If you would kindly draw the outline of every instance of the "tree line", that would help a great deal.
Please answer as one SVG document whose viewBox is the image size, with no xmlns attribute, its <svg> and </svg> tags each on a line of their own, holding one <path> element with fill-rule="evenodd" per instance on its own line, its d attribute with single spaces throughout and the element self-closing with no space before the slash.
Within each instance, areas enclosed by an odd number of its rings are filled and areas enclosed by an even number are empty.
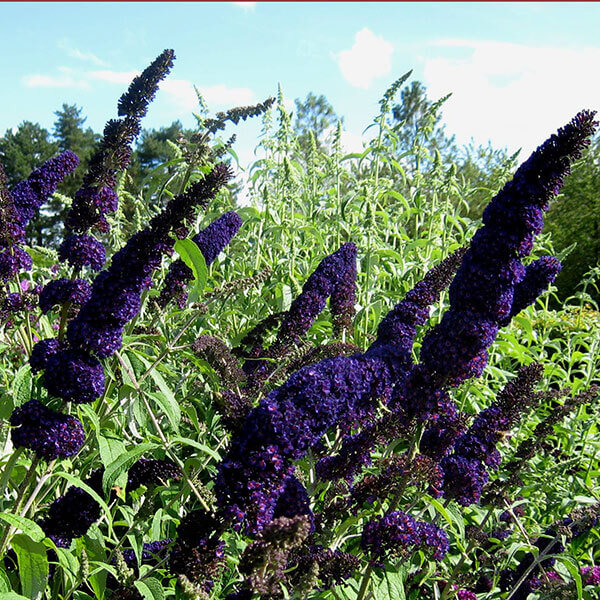
<svg viewBox="0 0 600 600">
<path fill-rule="evenodd" d="M 431 162 L 432 168 L 454 169 L 469 185 L 463 208 L 468 217 L 477 219 L 495 192 L 512 174 L 518 162 L 517 154 L 510 156 L 506 150 L 472 144 L 460 148 L 454 137 L 447 134 L 441 122 L 441 101 L 435 102 L 428 98 L 425 86 L 417 80 L 402 89 L 398 103 L 391 110 L 391 129 L 394 133 L 392 140 L 387 140 L 389 156 L 399 158 L 405 171 L 418 170 L 424 165 L 410 164 L 414 157 Z M 584 275 L 599 264 L 600 252 L 600 139 L 596 138 L 566 181 L 562 194 L 549 211 L 546 228 L 551 234 L 557 252 L 562 253 L 563 270 L 557 282 L 560 297 L 564 298 L 577 292 Z M 89 160 L 101 135 L 85 125 L 86 119 L 78 106 L 64 103 L 55 113 L 56 119 L 51 131 L 32 121 L 24 121 L 16 128 L 7 130 L 0 140 L 0 157 L 10 184 L 15 184 L 59 151 L 71 150 L 79 156 L 82 166 L 66 179 L 59 189 L 61 195 L 72 197 L 81 184 Z M 305 164 L 317 155 L 326 156 L 334 151 L 332 144 L 336 128 L 344 122 L 325 96 L 310 92 L 304 100 L 296 99 L 291 129 L 298 149 L 298 161 Z M 125 181 L 126 188 L 135 193 L 152 171 L 175 157 L 174 145 L 193 136 L 194 130 L 184 128 L 179 120 L 166 127 L 142 130 Z M 31 227 L 29 238 L 39 245 L 52 246 L 59 242 L 66 206 L 64 197 L 54 196 Z M 389 169 L 388 175 L 394 182 L 395 189 L 402 193 L 405 179 L 400 177 L 397 170 Z M 600 293 L 591 279 L 585 290 L 598 300 Z M 353 164 L 350 168 L 359 169 L 359 164 Z M 381 175 L 386 175 L 384 164 Z"/>
</svg>

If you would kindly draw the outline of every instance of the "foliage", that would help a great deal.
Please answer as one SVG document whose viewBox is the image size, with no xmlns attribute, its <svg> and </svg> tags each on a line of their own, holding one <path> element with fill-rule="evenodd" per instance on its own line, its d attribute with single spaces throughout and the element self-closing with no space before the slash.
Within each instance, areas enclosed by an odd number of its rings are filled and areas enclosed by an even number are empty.
<svg viewBox="0 0 600 600">
<path fill-rule="evenodd" d="M 547 230 L 551 233 L 555 246 L 559 252 L 569 252 L 563 261 L 564 267 L 559 279 L 559 296 L 563 299 L 575 293 L 585 274 L 597 265 L 600 255 L 600 177 L 598 168 L 600 163 L 600 138 L 596 137 L 582 159 L 574 167 L 572 173 L 565 183 L 561 195 L 553 205 L 548 216 Z M 590 286 L 588 291 L 597 303 L 600 299 L 600 294 Z"/>
</svg>

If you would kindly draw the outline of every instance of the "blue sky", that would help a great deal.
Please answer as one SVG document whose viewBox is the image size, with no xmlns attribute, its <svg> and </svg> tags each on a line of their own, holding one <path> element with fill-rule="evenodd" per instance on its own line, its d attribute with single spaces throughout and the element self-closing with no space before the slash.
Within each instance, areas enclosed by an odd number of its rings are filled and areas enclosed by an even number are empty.
<svg viewBox="0 0 600 600">
<path fill-rule="evenodd" d="M 82 106 L 90 126 L 99 131 L 106 120 L 116 115 L 116 101 L 136 72 L 144 68 L 163 48 L 174 48 L 178 60 L 143 123 L 147 127 L 159 127 L 177 119 L 191 126 L 195 100 L 192 84 L 198 85 L 212 110 L 256 102 L 276 93 L 278 82 L 289 99 L 304 98 L 309 91 L 325 95 L 345 120 L 347 148 L 354 151 L 361 145 L 361 133 L 375 115 L 379 98 L 393 80 L 413 68 L 413 78 L 425 82 L 432 99 L 453 92 L 443 111 L 447 130 L 463 143 L 473 140 L 528 152 L 581 108 L 600 109 L 600 79 L 597 75 L 600 58 L 600 3 L 377 3 L 371 2 L 309 3 L 187 3 L 1 3 L 0 69 L 3 84 L 0 99 L 0 132 L 27 119 L 51 128 L 55 111 L 65 102 Z M 259 125 L 240 126 L 238 150 L 243 161 L 250 160 Z"/>
</svg>

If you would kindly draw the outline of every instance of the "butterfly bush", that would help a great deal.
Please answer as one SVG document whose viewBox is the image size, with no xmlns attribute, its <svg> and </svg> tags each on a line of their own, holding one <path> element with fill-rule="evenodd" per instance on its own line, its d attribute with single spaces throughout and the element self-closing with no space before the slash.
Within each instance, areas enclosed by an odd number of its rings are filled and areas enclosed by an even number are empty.
<svg viewBox="0 0 600 600">
<path fill-rule="evenodd" d="M 445 389 L 482 373 L 487 361 L 487 349 L 494 341 L 503 318 L 510 314 L 516 285 L 524 279 L 526 270 L 520 259 L 528 255 L 543 224 L 543 214 L 551 197 L 556 195 L 573 159 L 578 158 L 594 130 L 594 113 L 583 111 L 535 151 L 491 202 L 484 213 L 483 226 L 474 237 L 449 288 L 450 307 L 439 324 L 430 330 L 423 340 L 419 364 L 412 365 L 404 376 L 395 374 L 387 364 L 388 358 L 371 358 L 368 354 L 327 360 L 299 371 L 280 387 L 272 392 L 248 415 L 240 433 L 233 438 L 216 480 L 216 491 L 220 509 L 227 517 L 245 525 L 248 532 L 258 532 L 272 519 L 278 496 L 283 492 L 285 479 L 292 473 L 292 461 L 301 459 L 333 425 L 349 431 L 375 413 L 376 401 L 386 401 L 391 394 L 390 407 L 408 420 L 434 420 L 440 416 L 455 418 L 457 410 Z M 414 327 L 425 319 L 422 311 L 407 315 L 416 319 L 393 332 L 394 342 L 399 343 L 400 369 L 406 368 L 406 337 L 414 339 Z M 466 472 L 472 465 L 462 457 L 447 463 L 448 479 L 454 476 L 453 467 Z M 315 302 L 307 301 L 295 320 L 300 324 L 313 318 Z M 406 302 L 418 299 L 426 305 L 434 299 L 428 294 L 418 298 L 424 283 Z M 485 475 L 476 471 L 475 490 L 484 484 Z M 404 324 L 408 316 L 399 309 L 398 322 Z M 382 338 L 389 329 L 389 325 L 379 332 Z M 380 341 L 372 352 L 380 349 Z"/>
<path fill-rule="evenodd" d="M 113 119 L 107 123 L 98 149 L 89 162 L 88 170 L 84 178 L 82 187 L 76 192 L 72 206 L 66 218 L 66 227 L 71 232 L 65 239 L 59 249 L 59 257 L 77 269 L 87 266 L 96 271 L 101 269 L 105 261 L 105 250 L 103 244 L 88 232 L 93 228 L 103 231 L 108 230 L 107 214 L 116 211 L 118 204 L 118 197 L 116 192 L 117 174 L 128 166 L 131 160 L 131 145 L 139 133 L 141 118 L 146 114 L 148 106 L 157 92 L 160 81 L 166 77 L 173 65 L 174 54 L 173 50 L 165 50 L 155 61 L 133 80 L 128 90 L 119 100 L 118 109 L 119 119 Z"/>
<path fill-rule="evenodd" d="M 242 225 L 242 220 L 235 211 L 229 211 L 214 221 L 208 226 L 192 238 L 202 254 L 208 266 L 212 264 L 219 254 L 230 242 Z M 187 296 L 185 289 L 193 277 L 192 271 L 182 260 L 178 259 L 171 264 L 165 279 L 158 301 L 159 305 L 164 308 L 172 299 L 176 299 L 179 307 L 183 309 Z"/>
<path fill-rule="evenodd" d="M 183 311 L 163 311 L 172 300 L 183 310 L 194 272 L 181 260 L 172 260 L 164 278 L 158 276 L 178 240 L 188 237 L 199 208 L 205 210 L 233 175 L 221 158 L 233 140 L 209 149 L 210 136 L 232 123 L 269 111 L 272 101 L 197 119 L 204 130 L 181 142 L 181 160 L 188 170 L 181 190 L 108 260 L 101 236 L 109 230 L 108 215 L 118 209 L 119 174 L 128 167 L 142 118 L 173 63 L 174 51 L 166 50 L 130 84 L 118 103 L 118 119 L 110 120 L 66 219 L 67 234 L 57 254 L 72 267 L 70 278 L 59 278 L 31 290 L 14 279 L 32 264 L 23 247 L 27 225 L 79 161 L 70 151 L 54 157 L 10 190 L 0 168 L 0 277 L 5 285 L 2 319 L 12 310 L 42 311 L 26 347 L 32 379 L 14 383 L 22 399 L 7 411 L 15 460 L 24 448 L 31 463 L 20 482 L 6 488 L 17 496 L 16 510 L 31 520 L 7 522 L 0 545 L 6 551 L 15 524 L 34 537 L 40 528 L 51 541 L 49 583 L 54 591 L 71 584 L 65 598 L 99 593 L 110 600 L 162 597 L 160 577 L 172 577 L 169 594 L 188 598 L 273 599 L 327 594 L 336 585 L 360 600 L 378 596 L 375 581 L 403 587 L 405 597 L 471 600 L 488 598 L 573 597 L 573 585 L 554 566 L 571 538 L 578 544 L 600 521 L 597 503 L 544 523 L 528 541 L 535 550 L 507 555 L 502 547 L 523 532 L 522 474 L 536 455 L 561 451 L 553 446 L 554 424 L 595 400 L 599 388 L 540 390 L 543 357 L 531 357 L 485 407 L 466 413 L 453 390 L 484 373 L 497 333 L 544 292 L 560 272 L 560 261 L 551 255 L 528 259 L 550 203 L 596 128 L 593 112 L 583 111 L 536 150 L 484 210 L 482 225 L 465 248 L 444 248 L 446 256 L 389 310 L 363 348 L 351 344 L 357 297 L 357 259 L 361 249 L 338 234 L 338 249 L 321 260 L 286 310 L 269 314 L 247 332 L 239 331 L 239 315 L 227 306 L 228 296 L 269 279 L 270 268 L 205 292 L 204 301 L 188 308 L 195 313 L 160 353 L 147 352 L 160 327 L 167 330 Z M 243 219 L 229 210 L 191 238 L 210 266 L 238 233 Z M 510 460 L 503 464 L 500 446 L 530 411 L 546 411 L 531 433 L 519 430 Z M 328 304 L 332 324 L 321 347 L 310 347 L 308 333 Z M 214 465 L 215 451 L 182 431 L 191 423 L 218 441 L 222 461 Z M 2 580 L 16 581 L 15 563 L 25 573 L 21 551 L 6 554 Z M 211 326 L 222 311 L 237 334 L 230 342 Z M 153 370 L 167 354 L 181 350 L 188 352 L 175 369 Z M 460 529 L 446 527 L 464 509 L 465 546 L 453 556 Z M 598 566 L 580 569 L 583 586 L 599 585 Z M 433 325 L 429 314 L 446 289 L 449 306 Z M 154 431 L 141 447 L 138 426 L 145 419 Z M 204 383 L 197 370 L 219 381 L 216 392 Z M 165 375 L 180 378 L 175 394 L 166 386 Z M 137 378 L 143 355 L 156 362 Z M 94 422 L 94 435 L 86 435 L 80 417 Z M 108 405 L 113 386 L 119 389 L 118 404 Z M 138 326 L 137 317 L 151 314 L 150 326 Z M 69 556 L 69 576 L 56 575 Z M 111 521 L 108 536 L 101 532 L 104 516 Z M 469 573 L 463 565 L 471 560 L 479 566 Z M 477 504 L 489 510 L 479 522 Z M 56 337 L 46 336 L 54 317 Z M 43 475 L 33 483 L 41 460 Z M 35 498 L 50 479 L 44 497 Z M 102 468 L 93 464 L 99 452 Z"/>
<path fill-rule="evenodd" d="M 58 186 L 79 164 L 79 158 L 71 151 L 67 151 L 47 161 L 32 172 L 28 178 L 18 183 L 9 191 L 4 171 L 0 171 L 0 277 L 5 281 L 14 278 L 20 270 L 31 270 L 32 260 L 28 253 L 21 247 L 26 241 L 26 228 L 29 223 L 38 213 L 40 208 L 52 195 L 56 190 Z"/>
</svg>

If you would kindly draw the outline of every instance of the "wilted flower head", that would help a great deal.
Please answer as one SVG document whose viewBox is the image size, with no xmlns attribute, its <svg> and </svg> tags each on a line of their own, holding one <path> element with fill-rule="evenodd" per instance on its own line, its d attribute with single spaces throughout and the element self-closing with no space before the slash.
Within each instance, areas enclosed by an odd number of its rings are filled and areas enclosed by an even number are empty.
<svg viewBox="0 0 600 600">
<path fill-rule="evenodd" d="M 128 475 L 127 490 L 134 490 L 142 485 L 147 486 L 164 484 L 171 479 L 179 480 L 182 475 L 181 470 L 173 461 L 166 459 L 155 459 L 140 458 L 132 466 L 129 470 Z"/>
<path fill-rule="evenodd" d="M 85 535 L 92 524 L 100 518 L 101 508 L 97 501 L 85 490 L 76 486 L 71 486 L 66 493 L 52 503 L 45 518 L 39 523 L 44 531 L 59 547 L 68 548 L 72 540 Z M 85 480 L 86 484 L 98 494 L 102 496 L 102 486 L 103 468 L 95 471 Z"/>
</svg>

